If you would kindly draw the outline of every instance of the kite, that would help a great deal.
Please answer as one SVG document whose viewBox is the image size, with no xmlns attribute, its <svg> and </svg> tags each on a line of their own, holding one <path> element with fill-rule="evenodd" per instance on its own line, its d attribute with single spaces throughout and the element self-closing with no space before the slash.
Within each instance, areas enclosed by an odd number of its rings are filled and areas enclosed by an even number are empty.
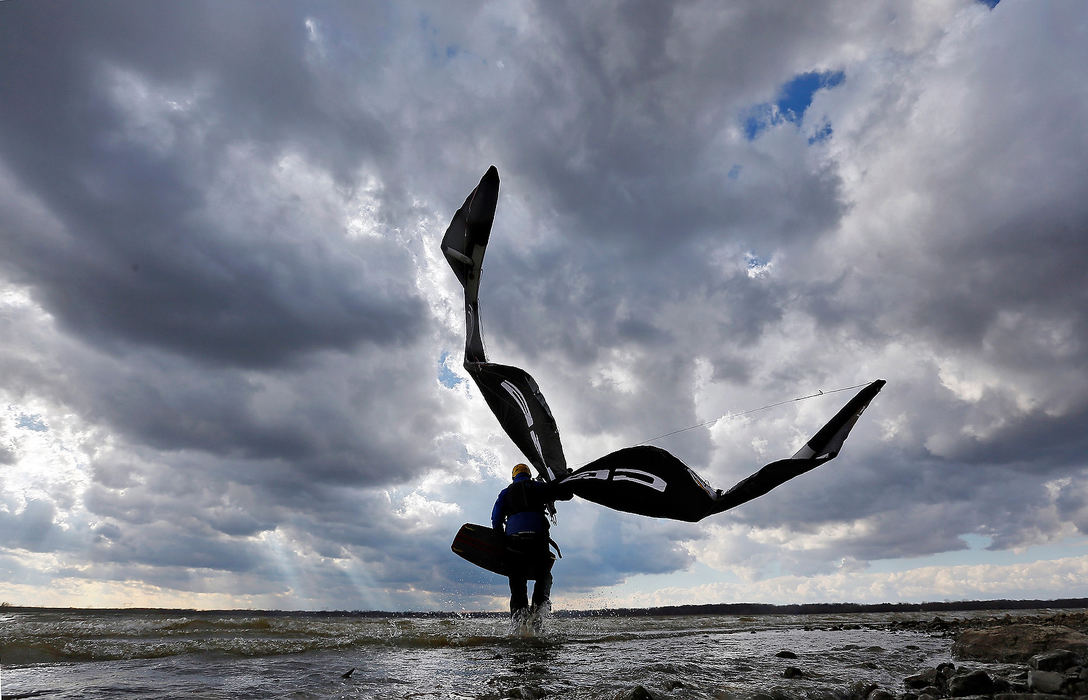
<svg viewBox="0 0 1088 700">
<path fill-rule="evenodd" d="M 566 463 L 556 422 L 535 380 L 521 368 L 488 362 L 483 344 L 478 297 L 483 258 L 489 240 L 498 197 L 499 179 L 497 169 L 492 165 L 455 214 L 441 242 L 441 249 L 464 290 L 466 333 L 464 365 L 505 432 L 524 455 L 541 480 L 568 487 L 576 496 L 612 509 L 652 517 L 695 522 L 755 499 L 780 485 L 835 458 L 858 419 L 886 382 L 878 379 L 866 385 L 792 457 L 769 463 L 726 491 L 715 489 L 679 459 L 660 447 L 640 445 L 615 451 L 572 471 Z"/>
</svg>

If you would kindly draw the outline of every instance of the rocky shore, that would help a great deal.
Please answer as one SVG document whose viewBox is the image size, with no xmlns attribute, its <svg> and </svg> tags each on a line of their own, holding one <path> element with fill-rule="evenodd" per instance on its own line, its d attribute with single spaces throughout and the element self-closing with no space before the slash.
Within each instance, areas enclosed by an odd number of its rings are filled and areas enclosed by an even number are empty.
<svg viewBox="0 0 1088 700">
<path fill-rule="evenodd" d="M 952 657 L 957 662 L 924 669 L 904 679 L 902 688 L 892 689 L 869 687 L 855 688 L 851 694 L 855 698 L 869 700 L 938 700 L 942 698 L 993 698 L 997 700 L 1042 700 L 1074 697 L 1088 700 L 1088 612 L 1073 612 L 1041 616 L 1009 616 L 979 620 L 943 620 L 937 617 L 927 622 L 892 623 L 891 629 L 910 629 L 953 638 Z"/>
<path fill-rule="evenodd" d="M 952 639 L 952 662 L 929 668 L 920 668 L 893 687 L 884 687 L 860 680 L 847 688 L 819 690 L 777 687 L 753 694 L 725 688 L 710 692 L 708 697 L 725 700 L 1088 700 L 1088 610 L 1053 614 L 1006 615 L 999 617 L 944 620 L 939 616 L 926 621 L 914 620 L 837 626 L 830 629 L 876 629 L 912 631 Z M 639 685 L 616 694 L 615 700 L 665 700 L 682 691 L 684 683 L 657 688 Z M 785 681 L 810 678 L 802 660 L 798 666 L 784 666 L 780 677 Z M 778 660 L 800 659 L 798 654 L 784 650 L 775 654 Z"/>
</svg>

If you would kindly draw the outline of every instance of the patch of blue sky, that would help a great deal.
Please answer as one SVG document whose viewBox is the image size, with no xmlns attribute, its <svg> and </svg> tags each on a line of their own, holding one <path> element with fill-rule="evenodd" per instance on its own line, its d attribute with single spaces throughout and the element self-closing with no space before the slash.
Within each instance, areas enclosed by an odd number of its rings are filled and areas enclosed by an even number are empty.
<svg viewBox="0 0 1088 700">
<path fill-rule="evenodd" d="M 827 140 L 832 135 L 833 131 L 830 122 L 825 122 L 822 126 L 813 133 L 808 139 L 808 144 L 811 145 Z"/>
<path fill-rule="evenodd" d="M 432 24 L 430 15 L 425 12 L 421 12 L 418 18 L 419 29 L 429 36 L 438 36 L 438 28 Z"/>
<path fill-rule="evenodd" d="M 780 87 L 775 101 L 756 105 L 748 110 L 744 116 L 744 131 L 748 140 L 753 140 L 763 131 L 786 122 L 800 125 L 805 112 L 811 104 L 814 94 L 821 89 L 831 89 L 845 81 L 845 73 L 840 71 L 801 73 Z M 831 123 L 825 123 L 810 140 L 810 144 L 826 139 L 831 133 Z"/>
<path fill-rule="evenodd" d="M 453 388 L 465 380 L 456 375 L 449 367 L 447 362 L 450 356 L 449 351 L 444 351 L 438 361 L 438 379 L 441 384 L 448 388 Z"/>
<path fill-rule="evenodd" d="M 1000 0 L 978 0 L 978 2 L 987 6 L 992 10 L 994 8 L 999 4 Z"/>
<path fill-rule="evenodd" d="M 39 432 L 45 432 L 49 430 L 47 426 L 42 419 L 40 415 L 34 414 L 20 414 L 16 420 L 16 427 L 23 429 Z"/>
<path fill-rule="evenodd" d="M 447 63 L 455 59 L 462 53 L 458 46 L 452 45 L 440 46 L 442 45 L 432 43 L 430 47 L 430 59 L 436 63 Z"/>
<path fill-rule="evenodd" d="M 433 23 L 429 15 L 422 13 L 418 20 L 418 27 L 423 36 L 429 51 L 429 57 L 435 64 L 446 64 L 458 59 L 474 59 L 487 66 L 488 61 L 483 57 L 475 54 L 457 43 L 446 43 L 441 40 L 439 28 Z"/>
<path fill-rule="evenodd" d="M 752 269 L 764 267 L 769 262 L 765 259 L 751 252 L 745 253 L 746 264 L 748 269 Z"/>
<path fill-rule="evenodd" d="M 430 16 L 426 13 L 420 13 L 418 20 L 418 26 L 428 44 L 430 59 L 436 62 L 447 62 L 452 60 L 462 53 L 462 49 L 455 44 L 443 44 L 439 39 L 439 29 L 432 21 Z"/>
<path fill-rule="evenodd" d="M 765 277 L 770 274 L 772 266 L 771 260 L 757 255 L 748 251 L 745 255 L 747 273 L 748 277 L 752 279 Z"/>
</svg>

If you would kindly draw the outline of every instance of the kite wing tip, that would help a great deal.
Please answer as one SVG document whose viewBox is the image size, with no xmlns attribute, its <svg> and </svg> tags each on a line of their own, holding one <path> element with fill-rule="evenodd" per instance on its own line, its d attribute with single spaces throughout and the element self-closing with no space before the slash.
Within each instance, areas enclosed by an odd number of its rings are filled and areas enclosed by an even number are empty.
<svg viewBox="0 0 1088 700">
<path fill-rule="evenodd" d="M 887 382 L 883 379 L 877 379 L 869 384 L 861 390 L 855 399 L 856 400 L 865 404 L 872 400 L 883 388 Z"/>
</svg>

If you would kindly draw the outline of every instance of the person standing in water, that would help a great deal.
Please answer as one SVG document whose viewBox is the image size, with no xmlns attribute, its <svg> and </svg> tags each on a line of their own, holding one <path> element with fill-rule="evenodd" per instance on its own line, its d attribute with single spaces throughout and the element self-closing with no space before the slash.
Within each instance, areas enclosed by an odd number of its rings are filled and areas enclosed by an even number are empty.
<svg viewBox="0 0 1088 700">
<path fill-rule="evenodd" d="M 552 582 L 551 569 L 555 559 L 549 548 L 549 520 L 546 512 L 549 504 L 557 500 L 570 500 L 573 494 L 569 489 L 532 479 L 528 465 L 519 463 L 512 469 L 512 483 L 499 493 L 492 512 L 492 525 L 495 530 L 506 535 L 511 597 L 510 606 L 511 617 L 531 616 L 549 602 Z M 527 579 L 535 580 L 531 608 L 527 594 Z"/>
</svg>

